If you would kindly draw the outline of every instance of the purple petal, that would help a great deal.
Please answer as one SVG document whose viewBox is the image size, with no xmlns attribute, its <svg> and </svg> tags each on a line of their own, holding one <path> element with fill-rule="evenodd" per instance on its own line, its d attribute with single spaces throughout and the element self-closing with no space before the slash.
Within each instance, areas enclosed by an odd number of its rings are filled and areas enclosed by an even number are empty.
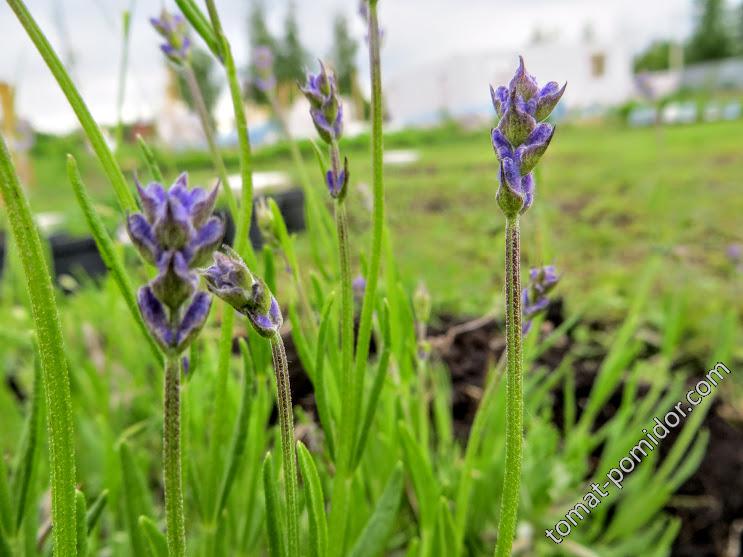
<svg viewBox="0 0 743 557">
<path fill-rule="evenodd" d="M 146 261 L 154 265 L 157 261 L 160 250 L 152 228 L 145 217 L 139 213 L 133 213 L 127 217 L 127 229 L 132 242 Z"/>
<path fill-rule="evenodd" d="M 497 157 L 501 160 L 514 157 L 513 148 L 501 131 L 497 128 L 493 128 L 491 134 L 493 147 Z"/>
<path fill-rule="evenodd" d="M 166 199 L 166 194 L 163 187 L 158 183 L 151 183 L 146 187 L 143 188 L 141 184 L 135 177 L 135 182 L 139 195 L 144 213 L 150 223 L 153 223 L 161 213 L 164 207 Z"/>
<path fill-rule="evenodd" d="M 543 123 L 538 125 L 525 141 L 525 142 L 518 150 L 518 157 L 521 162 L 521 171 L 522 175 L 528 174 L 535 166 L 546 150 L 550 143 L 554 133 L 554 127 L 547 123 Z"/>
<path fill-rule="evenodd" d="M 521 190 L 523 194 L 524 200 L 524 205 L 520 212 L 523 213 L 532 205 L 534 199 L 535 189 L 535 181 L 532 172 L 521 178 Z"/>
<path fill-rule="evenodd" d="M 560 88 L 557 87 L 557 83 L 551 81 L 540 93 L 537 102 L 535 116 L 538 121 L 541 121 L 547 118 L 553 110 L 563 95 L 567 85 L 567 82 Z M 554 83 L 554 89 L 552 86 Z"/>
<path fill-rule="evenodd" d="M 204 224 L 214 209 L 219 192 L 220 182 L 218 181 L 212 189 L 207 194 L 202 188 L 195 188 L 194 191 L 200 192 L 192 196 L 190 209 L 193 225 L 198 228 Z"/>
<path fill-rule="evenodd" d="M 214 250 L 221 244 L 224 234 L 224 225 L 221 219 L 217 217 L 211 217 L 197 232 L 194 239 L 188 244 L 186 256 L 188 263 L 191 268 L 202 266 L 209 261 Z"/>
<path fill-rule="evenodd" d="M 199 332 L 203 326 L 208 315 L 211 305 L 211 296 L 205 292 L 198 292 L 194 297 L 192 302 L 186 311 L 178 327 L 175 346 L 178 352 L 182 351 L 193 339 Z"/>
<path fill-rule="evenodd" d="M 168 321 L 163 304 L 156 298 L 150 287 L 147 285 L 139 289 L 137 297 L 138 305 L 143 318 L 148 328 L 160 346 L 166 349 L 172 347 L 174 339 L 173 334 L 168 324 Z"/>
<path fill-rule="evenodd" d="M 490 89 L 491 97 L 494 108 L 499 117 L 502 117 L 505 109 L 505 106 L 508 100 L 508 91 L 506 87 L 500 86 L 496 89 L 494 89 L 491 84 Z"/>
</svg>

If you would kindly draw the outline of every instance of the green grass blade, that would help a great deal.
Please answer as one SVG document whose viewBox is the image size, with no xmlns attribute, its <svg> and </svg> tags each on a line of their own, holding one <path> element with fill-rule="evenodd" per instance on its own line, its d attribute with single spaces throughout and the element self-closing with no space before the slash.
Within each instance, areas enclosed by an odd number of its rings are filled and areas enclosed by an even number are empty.
<svg viewBox="0 0 743 557">
<path fill-rule="evenodd" d="M 176 0 L 176 4 L 189 22 L 205 43 L 214 56 L 221 57 L 220 48 L 213 29 L 210 23 L 198 7 L 193 0 Z"/>
<path fill-rule="evenodd" d="M 214 510 L 213 518 L 216 524 L 217 518 L 225 506 L 245 450 L 252 397 L 254 372 L 252 359 L 245 339 L 240 339 L 240 346 L 243 362 L 243 385 L 240 406 L 233 436 L 231 448 L 224 474 L 217 506 Z"/>
<path fill-rule="evenodd" d="M 142 536 L 146 539 L 149 551 L 149 555 L 153 557 L 168 557 L 167 542 L 166 537 L 154 522 L 148 517 L 143 515 L 138 518 L 138 525 Z"/>
<path fill-rule="evenodd" d="M 415 438 L 406 424 L 400 421 L 398 425 L 407 469 L 410 474 L 418 501 L 418 513 L 420 518 L 421 534 L 422 539 L 426 529 L 431 533 L 435 522 L 438 497 L 437 488 L 438 484 L 426 453 Z"/>
<path fill-rule="evenodd" d="M 10 545 L 3 528 L 0 528 L 0 557 L 13 557 L 13 553 L 12 553 Z"/>
<path fill-rule="evenodd" d="M 162 354 L 149 333 L 139 310 L 133 286 L 125 270 L 123 263 L 117 253 L 113 242 L 95 209 L 80 175 L 75 159 L 68 154 L 67 163 L 68 178 L 103 261 L 118 287 L 131 314 L 149 345 L 158 362 L 162 362 Z"/>
<path fill-rule="evenodd" d="M 325 374 L 325 361 L 326 351 L 325 346 L 329 328 L 333 324 L 331 318 L 331 312 L 335 296 L 333 291 L 327 297 L 323 308 L 317 340 L 314 370 L 315 375 L 313 384 L 317 401 L 318 413 L 328 446 L 329 455 L 335 462 L 335 427 L 332 418 L 332 403 L 329 398 L 328 381 L 332 379 L 331 374 Z"/>
<path fill-rule="evenodd" d="M 89 535 L 94 530 L 97 525 L 108 502 L 109 491 L 105 488 L 90 506 L 85 517 L 87 530 Z"/>
<path fill-rule="evenodd" d="M 86 516 L 86 502 L 84 494 L 81 491 L 77 490 L 75 494 L 77 533 L 77 554 L 81 557 L 86 557 L 87 553 L 87 539 Z"/>
<path fill-rule="evenodd" d="M 138 525 L 140 516 L 147 512 L 145 489 L 142 476 L 138 471 L 136 462 L 127 443 L 122 442 L 119 447 L 123 485 L 122 496 L 123 498 L 131 548 L 134 555 L 144 555 L 146 550 L 145 541 Z"/>
<path fill-rule="evenodd" d="M 4 140 L 0 139 L 0 191 L 14 240 L 18 247 L 26 280 L 41 361 L 46 398 L 48 438 L 51 472 L 52 494 L 52 519 L 55 525 L 53 533 L 56 554 L 74 557 L 76 553 L 75 498 L 75 465 L 72 406 L 70 391 L 68 364 L 51 276 L 48 270 L 41 241 L 33 220 L 31 211 L 20 184 Z"/>
<path fill-rule="evenodd" d="M 358 442 L 355 452 L 353 464 L 353 468 L 355 469 L 362 457 L 368 436 L 370 430 L 387 373 L 391 355 L 390 320 L 390 315 L 389 306 L 386 299 L 383 306 L 382 323 L 382 327 L 384 346 L 379 361 L 368 400 L 364 410 Z"/>
<path fill-rule="evenodd" d="M 137 142 L 147 167 L 153 180 L 162 184 L 164 183 L 164 178 L 161 170 L 153 151 L 143 138 L 139 135 L 137 135 Z"/>
<path fill-rule="evenodd" d="M 310 533 L 309 537 L 313 557 L 323 557 L 327 556 L 328 535 L 324 496 L 319 475 L 312 456 L 303 443 L 299 442 L 297 444 L 299 463 L 304 482 L 309 520 Z"/>
<path fill-rule="evenodd" d="M 19 451 L 20 458 L 15 467 L 13 483 L 13 489 L 16 505 L 16 513 L 15 530 L 20 529 L 26 510 L 30 486 L 39 458 L 38 444 L 40 413 L 43 402 L 43 388 L 41 376 L 41 365 L 37 357 L 34 362 L 34 385 L 29 414 L 24 427 L 24 437 L 21 451 Z"/>
<path fill-rule="evenodd" d="M 263 480 L 266 511 L 266 516 L 267 530 L 270 554 L 273 557 L 287 557 L 283 541 L 284 537 L 282 533 L 284 529 L 279 503 L 277 488 L 273 471 L 272 458 L 269 452 L 264 460 L 263 469 Z"/>
<path fill-rule="evenodd" d="M 49 68 L 76 115 L 116 194 L 121 209 L 124 213 L 137 210 L 137 204 L 120 168 L 105 140 L 102 133 L 61 61 L 42 31 L 24 4 L 23 0 L 7 0 L 17 17 Z"/>
<path fill-rule="evenodd" d="M 9 480 L 4 457 L 0 453 L 0 533 L 3 531 L 7 533 L 13 532 L 13 512 L 10 494 Z"/>
<path fill-rule="evenodd" d="M 397 514 L 403 489 L 403 466 L 399 461 L 394 468 L 371 517 L 361 533 L 349 555 L 353 557 L 375 557 L 383 554 L 392 529 L 398 519 Z"/>
</svg>

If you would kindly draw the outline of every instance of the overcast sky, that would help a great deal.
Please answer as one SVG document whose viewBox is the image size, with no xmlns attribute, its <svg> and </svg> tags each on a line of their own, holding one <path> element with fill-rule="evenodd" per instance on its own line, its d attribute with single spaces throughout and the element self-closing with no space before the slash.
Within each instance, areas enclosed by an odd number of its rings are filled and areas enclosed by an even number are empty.
<svg viewBox="0 0 743 557">
<path fill-rule="evenodd" d="M 682 38 L 688 34 L 693 16 L 693 0 L 582 0 L 380 0 L 380 19 L 385 31 L 383 54 L 383 74 L 392 76 L 423 63 L 445 59 L 456 54 L 514 49 L 528 42 L 536 29 L 557 34 L 560 41 L 578 41 L 589 26 L 596 37 L 627 42 L 629 48 L 639 49 L 656 37 Z M 106 123 L 114 121 L 120 52 L 120 20 L 122 11 L 130 6 L 131 0 L 27 0 L 27 6 L 64 60 L 74 57 L 74 77 L 95 118 Z M 9 81 L 17 86 L 17 111 L 42 131 L 61 131 L 69 129 L 77 122 L 56 83 L 6 3 L 1 2 L 0 11 L 0 80 Z M 151 117 L 163 103 L 165 81 L 164 62 L 157 46 L 158 38 L 148 23 L 148 17 L 158 12 L 163 3 L 158 0 L 134 0 L 132 42 L 124 115 L 126 119 Z M 345 12 L 353 23 L 352 29 L 362 41 L 364 32 L 357 13 L 355 0 L 295 0 L 303 43 L 312 56 L 326 56 L 330 48 L 333 15 L 338 12 Z M 218 0 L 218 5 L 239 65 L 247 59 L 247 16 L 250 0 Z M 266 0 L 269 25 L 274 32 L 281 32 L 288 0 Z M 362 48 L 358 64 L 365 70 L 367 66 Z M 172 2 L 163 2 L 172 9 Z"/>
</svg>

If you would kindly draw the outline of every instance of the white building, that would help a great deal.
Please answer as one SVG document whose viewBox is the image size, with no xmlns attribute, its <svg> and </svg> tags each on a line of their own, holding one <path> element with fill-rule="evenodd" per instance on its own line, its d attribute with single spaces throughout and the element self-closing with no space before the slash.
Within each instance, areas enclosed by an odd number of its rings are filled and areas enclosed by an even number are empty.
<svg viewBox="0 0 743 557">
<path fill-rule="evenodd" d="M 527 46 L 517 51 L 500 51 L 458 55 L 446 60 L 411 69 L 390 78 L 385 83 L 386 105 L 394 125 L 427 125 L 438 121 L 444 114 L 457 118 L 490 118 L 493 114 L 488 85 L 508 84 L 517 66 L 519 53 L 524 56 L 527 70 L 536 76 L 541 85 L 549 81 L 568 82 L 568 87 L 561 103 L 563 110 L 580 109 L 592 110 L 621 103 L 632 97 L 635 91 L 632 63 L 632 53 L 617 40 L 606 44 L 588 40 L 580 43 L 568 44 L 558 43 L 540 43 Z"/>
</svg>

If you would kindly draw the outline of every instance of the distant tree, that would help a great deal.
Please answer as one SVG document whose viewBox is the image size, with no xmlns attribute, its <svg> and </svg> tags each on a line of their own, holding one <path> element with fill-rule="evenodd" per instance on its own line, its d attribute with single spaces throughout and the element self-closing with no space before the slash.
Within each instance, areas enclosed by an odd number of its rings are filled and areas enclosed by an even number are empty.
<svg viewBox="0 0 743 557">
<path fill-rule="evenodd" d="M 671 42 L 667 40 L 660 40 L 653 42 L 642 52 L 634 58 L 634 69 L 635 73 L 646 71 L 654 71 L 667 70 L 670 66 Z"/>
<path fill-rule="evenodd" d="M 209 53 L 202 49 L 198 48 L 192 49 L 191 62 L 197 82 L 201 90 L 205 104 L 210 115 L 213 115 L 213 110 L 221 90 L 222 85 L 215 71 L 216 67 L 214 58 Z M 195 111 L 194 101 L 187 83 L 181 72 L 178 72 L 178 89 L 181 97 L 188 106 Z"/>
<path fill-rule="evenodd" d="M 277 81 L 281 87 L 287 87 L 290 92 L 294 92 L 296 82 L 304 79 L 308 59 L 308 55 L 301 43 L 294 1 L 288 4 L 284 30 L 284 35 L 278 49 L 274 51 L 276 55 L 275 62 L 275 72 Z"/>
<path fill-rule="evenodd" d="M 691 63 L 704 61 L 721 59 L 732 55 L 734 51 L 733 44 L 725 18 L 725 12 L 726 8 L 724 0 L 697 0 L 699 13 L 694 32 L 686 47 L 686 60 Z"/>
<path fill-rule="evenodd" d="M 330 57 L 332 61 L 338 83 L 339 89 L 342 94 L 351 95 L 353 92 L 354 81 L 356 72 L 356 56 L 358 49 L 358 44 L 354 38 L 350 34 L 346 17 L 341 14 L 335 16 L 333 31 L 333 48 Z"/>
<path fill-rule="evenodd" d="M 738 53 L 743 55 L 743 2 L 742 0 L 738 8 L 737 21 L 737 27 L 738 49 Z"/>
</svg>

